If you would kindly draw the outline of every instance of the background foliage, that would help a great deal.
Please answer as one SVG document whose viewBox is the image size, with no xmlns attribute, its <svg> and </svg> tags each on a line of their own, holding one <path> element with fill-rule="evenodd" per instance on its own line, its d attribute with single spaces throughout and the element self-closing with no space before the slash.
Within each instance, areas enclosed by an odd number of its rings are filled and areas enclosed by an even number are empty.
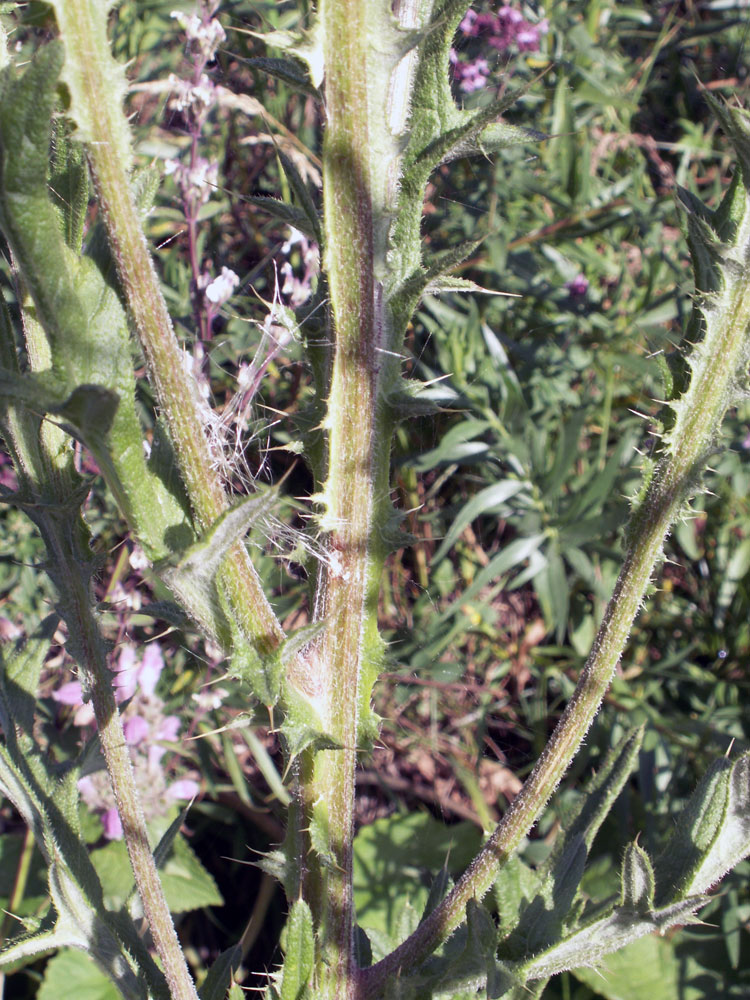
<svg viewBox="0 0 750 1000">
<path fill-rule="evenodd" d="M 456 875 L 535 759 L 573 686 L 618 570 L 622 527 L 642 457 L 655 446 L 657 403 L 669 393 L 669 356 L 681 337 L 693 287 L 673 194 L 683 184 L 714 205 L 728 180 L 728 157 L 706 109 L 701 87 L 747 105 L 749 25 L 741 2 L 614 3 L 561 1 L 527 16 L 549 20 L 539 51 L 495 53 L 484 89 L 464 97 L 477 104 L 546 70 L 507 118 L 551 136 L 544 142 L 441 168 L 428 193 L 424 236 L 435 249 L 484 238 L 461 274 L 490 289 L 516 295 L 428 299 L 410 333 L 411 367 L 434 383 L 445 412 L 401 427 L 394 456 L 395 482 L 414 542 L 389 562 L 381 612 L 390 637 L 391 670 L 376 690 L 384 723 L 380 746 L 361 770 L 356 905 L 373 943 L 404 937 L 428 895 L 424 872 L 444 863 Z M 749 492 L 750 409 L 743 408 L 725 422 L 731 443 L 692 519 L 679 525 L 669 543 L 668 561 L 585 748 L 523 855 L 529 862 L 543 859 L 559 822 L 577 798 L 572 789 L 630 724 L 648 723 L 637 775 L 594 845 L 590 891 L 598 899 L 615 890 L 625 832 L 643 828 L 648 849 L 669 833 L 666 800 L 673 816 L 711 760 L 731 745 L 748 748 Z M 282 619 L 304 625 L 310 556 L 293 498 L 309 491 L 307 473 L 294 456 L 295 428 L 305 412 L 310 381 L 292 336 L 272 358 L 261 325 L 290 268 L 300 280 L 306 271 L 302 248 L 256 198 L 287 193 L 278 154 L 291 155 L 315 191 L 322 123 L 307 94 L 263 73 L 262 48 L 243 28 L 293 28 L 306 4 L 238 0 L 221 5 L 228 38 L 208 72 L 218 85 L 264 103 L 221 103 L 202 130 L 200 155 L 218 164 L 217 184 L 200 210 L 199 258 L 238 273 L 239 288 L 214 321 L 209 367 L 216 411 L 237 427 L 233 403 L 243 360 L 269 364 L 238 441 L 246 474 L 264 480 L 288 473 L 286 518 L 255 539 L 260 571 Z M 252 865 L 253 855 L 279 840 L 284 800 L 273 728 L 243 703 L 211 648 L 148 614 L 148 601 L 162 597 L 154 580 L 142 578 L 112 506 L 93 498 L 87 513 L 102 561 L 98 597 L 110 604 L 112 639 L 158 641 L 168 661 L 157 692 L 191 741 L 171 742 L 161 763 L 170 775 L 193 775 L 201 786 L 171 871 L 184 911 L 179 932 L 198 971 L 242 933 L 246 970 L 271 968 L 285 914 L 281 893 Z M 607 961 L 607 977 L 583 970 L 557 978 L 544 997 L 679 1000 L 747 995 L 750 988 L 748 862 L 729 875 L 703 917 L 706 923 L 668 940 L 649 936 Z M 194 9 L 176 0 L 123 0 L 112 21 L 115 55 L 131 64 L 133 118 L 143 160 L 184 157 L 190 124 L 153 82 L 187 74 L 183 34 L 171 11 Z M 0 588 L 6 640 L 33 633 L 50 599 L 33 568 L 44 550 L 26 523 L 10 510 L 3 512 Z M 197 327 L 183 208 L 173 176 L 164 183 L 147 224 L 178 330 L 190 345 Z M 47 906 L 41 866 L 10 807 L 0 811 L 0 906 L 26 919 L 37 919 Z M 98 1000 L 115 995 L 82 956 L 64 953 L 8 977 L 5 998 L 53 997 L 65 989 Z M 45 732 L 58 757 L 75 752 L 79 731 L 73 710 L 51 697 L 70 676 L 61 633 L 57 657 L 45 666 Z M 87 821 L 109 892 L 128 894 L 125 854 L 92 814 Z M 30 51 L 47 32 L 45 5 L 33 2 L 14 13 L 12 43 Z M 480 37 L 457 36 L 457 49 L 465 61 L 488 55 Z M 139 403 L 150 414 L 153 400 L 144 382 Z M 7 916 L 0 933 L 14 934 L 18 922 Z"/>
</svg>

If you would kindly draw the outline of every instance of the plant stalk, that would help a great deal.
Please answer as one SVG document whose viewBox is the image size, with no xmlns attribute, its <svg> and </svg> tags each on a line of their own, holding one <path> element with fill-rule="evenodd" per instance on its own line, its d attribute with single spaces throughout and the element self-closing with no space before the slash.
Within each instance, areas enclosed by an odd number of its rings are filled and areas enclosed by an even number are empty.
<svg viewBox="0 0 750 1000">
<path fill-rule="evenodd" d="M 87 585 L 80 574 L 70 574 L 68 591 L 62 604 L 70 635 L 76 635 L 77 657 L 88 679 L 98 732 L 131 864 L 151 935 L 160 958 L 173 1000 L 197 1000 L 197 993 L 179 942 L 148 840 L 148 835 L 120 715 L 112 687 L 112 674 L 107 665 L 105 649 L 95 618 L 91 610 Z"/>
<path fill-rule="evenodd" d="M 329 861 L 321 866 L 323 890 L 316 917 L 322 930 L 324 961 L 319 964 L 316 996 L 323 1000 L 351 1000 L 355 984 L 352 855 L 356 756 L 359 740 L 358 717 L 362 678 L 376 617 L 379 564 L 373 538 L 377 484 L 388 477 L 388 450 L 378 426 L 378 372 L 376 284 L 372 268 L 374 239 L 368 124 L 367 63 L 368 36 L 365 5 L 358 0 L 323 0 L 319 12 L 324 40 L 326 127 L 323 152 L 325 255 L 336 343 L 325 427 L 328 432 L 328 472 L 323 491 L 321 523 L 327 531 L 328 560 L 319 580 L 316 615 L 328 623 L 315 653 L 325 705 L 324 727 L 342 749 L 320 751 L 316 757 L 312 801 L 324 803 Z"/>
<path fill-rule="evenodd" d="M 197 994 L 179 943 L 149 844 L 145 820 L 141 807 L 127 744 L 107 662 L 106 648 L 91 605 L 90 582 L 93 565 L 88 549 L 88 535 L 79 513 L 71 504 L 77 485 L 72 463 L 72 452 L 68 435 L 52 422 L 44 421 L 39 426 L 38 446 L 33 452 L 34 462 L 24 474 L 26 491 L 37 498 L 39 511 L 34 517 L 48 551 L 47 568 L 59 594 L 59 610 L 68 628 L 68 646 L 80 666 L 84 688 L 91 696 L 100 740 L 135 879 L 155 946 L 162 963 L 173 1000 L 197 1000 Z M 29 309 L 22 308 L 26 350 L 32 370 L 45 370 L 49 365 L 49 347 L 44 330 Z M 17 284 L 21 300 L 25 300 L 23 281 L 18 273 Z"/>
<path fill-rule="evenodd" d="M 467 902 L 484 897 L 500 870 L 535 823 L 580 746 L 600 706 L 625 647 L 633 623 L 642 604 L 668 532 L 696 489 L 728 404 L 727 388 L 741 365 L 750 317 L 750 283 L 738 280 L 724 314 L 724 326 L 706 363 L 696 368 L 688 394 L 687 418 L 680 438 L 655 469 L 645 497 L 630 519 L 630 542 L 622 568 L 591 651 L 573 695 L 533 771 L 480 853 L 449 894 L 406 941 L 375 966 L 360 972 L 357 1000 L 386 996 L 384 989 L 391 978 L 423 961 L 464 921 Z"/>
<path fill-rule="evenodd" d="M 185 356 L 178 344 L 132 195 L 122 151 L 110 137 L 123 135 L 124 113 L 117 100 L 109 98 L 112 89 L 107 76 L 111 59 L 105 38 L 99 42 L 99 15 L 92 10 L 90 0 L 69 0 L 56 6 L 56 14 L 67 55 L 66 70 L 86 111 L 88 126 L 86 145 L 91 172 L 113 255 L 161 409 L 166 420 L 199 530 L 209 528 L 230 505 L 213 461 L 204 431 L 196 385 L 185 369 Z M 263 591 L 262 585 L 242 543 L 232 547 L 223 569 L 228 600 L 261 657 L 274 651 L 285 635 Z"/>
</svg>

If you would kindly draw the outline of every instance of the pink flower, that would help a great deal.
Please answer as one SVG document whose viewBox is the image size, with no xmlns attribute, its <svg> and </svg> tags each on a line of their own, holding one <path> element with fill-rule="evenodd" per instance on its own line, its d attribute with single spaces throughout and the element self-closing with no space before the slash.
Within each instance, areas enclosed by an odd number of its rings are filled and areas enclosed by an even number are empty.
<svg viewBox="0 0 750 1000">
<path fill-rule="evenodd" d="M 525 20 L 521 12 L 517 9 L 508 5 L 502 5 L 495 14 L 487 12 L 479 14 L 470 9 L 459 26 L 462 33 L 468 37 L 477 37 L 486 31 L 488 44 L 501 53 L 515 47 L 520 51 L 535 51 L 539 49 L 541 35 L 546 34 L 550 28 L 546 19 L 534 24 Z"/>
<path fill-rule="evenodd" d="M 109 840 L 122 839 L 123 835 L 123 830 L 121 820 L 117 809 L 113 807 L 105 811 L 100 817 L 103 827 L 104 836 Z"/>
<path fill-rule="evenodd" d="M 475 37 L 478 33 L 478 27 L 476 26 L 477 14 L 474 10 L 470 8 L 465 15 L 459 26 L 459 30 L 464 34 L 470 37 Z"/>
<path fill-rule="evenodd" d="M 152 642 L 147 646 L 140 664 L 136 663 L 136 649 L 132 646 L 124 646 L 120 653 L 117 665 L 114 669 L 115 675 L 113 683 L 117 701 L 121 702 L 126 701 L 133 697 L 138 690 L 147 697 L 153 696 L 160 675 L 164 666 L 163 657 L 158 643 Z"/>
<path fill-rule="evenodd" d="M 464 92 L 469 93 L 481 89 L 486 83 L 489 76 L 489 67 L 487 61 L 483 59 L 477 59 L 471 62 L 461 61 L 455 50 L 451 50 L 450 59 L 453 69 L 454 78 Z"/>
<path fill-rule="evenodd" d="M 136 715 L 125 720 L 123 724 L 123 729 L 126 741 L 129 745 L 134 746 L 142 742 L 148 736 L 150 728 L 148 722 L 140 716 Z"/>
<path fill-rule="evenodd" d="M 95 723 L 95 716 L 92 704 L 83 702 L 82 687 L 80 681 L 71 681 L 64 684 L 58 689 L 52 693 L 52 698 L 60 704 L 77 707 L 73 719 L 74 725 L 78 727 L 84 727 Z"/>
<path fill-rule="evenodd" d="M 185 778 L 174 782 L 168 787 L 167 796 L 172 799 L 179 800 L 191 800 L 200 792 L 200 786 L 195 780 Z"/>
<path fill-rule="evenodd" d="M 141 691 L 144 695 L 149 696 L 154 695 L 159 678 L 164 667 L 163 655 L 157 642 L 151 642 L 146 647 L 138 673 L 138 683 Z"/>
<path fill-rule="evenodd" d="M 153 733 L 152 738 L 155 741 L 162 741 L 168 743 L 175 743 L 181 726 L 181 722 L 177 716 L 167 716 L 161 722 L 157 730 Z M 148 748 L 148 758 L 149 764 L 154 766 L 158 764 L 166 752 L 167 748 L 154 741 Z"/>
<path fill-rule="evenodd" d="M 61 704 L 73 706 L 79 706 L 83 704 L 81 683 L 78 681 L 71 681 L 64 684 L 58 689 L 52 693 L 52 699 Z"/>
</svg>

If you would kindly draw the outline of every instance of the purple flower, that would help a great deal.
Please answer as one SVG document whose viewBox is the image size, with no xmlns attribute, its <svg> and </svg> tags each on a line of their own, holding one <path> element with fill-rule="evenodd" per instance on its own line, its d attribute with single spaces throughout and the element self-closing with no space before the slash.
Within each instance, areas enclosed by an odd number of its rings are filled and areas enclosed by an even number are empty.
<svg viewBox="0 0 750 1000">
<path fill-rule="evenodd" d="M 453 65 L 454 78 L 464 93 L 470 93 L 478 90 L 485 86 L 489 77 L 489 66 L 485 59 L 477 59 L 471 62 L 460 61 L 453 51 L 451 52 L 451 61 Z"/>
<path fill-rule="evenodd" d="M 0 641 L 10 641 L 20 638 L 23 634 L 23 629 L 18 626 L 7 617 L 0 615 Z"/>
<path fill-rule="evenodd" d="M 460 24 L 460 29 L 466 37 L 477 37 L 486 33 L 488 44 L 500 52 L 505 52 L 513 48 L 523 52 L 539 51 L 541 35 L 548 33 L 549 27 L 547 19 L 534 24 L 525 20 L 520 11 L 508 5 L 503 5 L 494 13 L 479 13 L 469 10 Z"/>
<path fill-rule="evenodd" d="M 71 681 L 64 684 L 58 689 L 52 693 L 52 698 L 60 704 L 76 707 L 73 719 L 74 726 L 84 727 L 95 723 L 94 709 L 90 702 L 84 703 L 81 683 L 77 681 Z"/>
<path fill-rule="evenodd" d="M 18 489 L 18 482 L 16 473 L 12 461 L 9 456 L 4 453 L 0 453 L 0 484 L 7 489 L 15 491 Z"/>
<path fill-rule="evenodd" d="M 176 800 L 193 798 L 201 790 L 196 781 L 187 776 L 173 782 L 163 762 L 168 746 L 177 742 L 181 726 L 181 719 L 175 715 L 165 715 L 165 705 L 155 690 L 165 663 L 159 643 L 154 641 L 146 646 L 139 661 L 136 649 L 131 645 L 122 645 L 113 672 L 113 684 L 118 702 L 128 701 L 127 707 L 122 710 L 123 732 L 132 759 L 134 775 L 147 820 L 166 814 Z M 122 835 L 122 827 L 108 775 L 104 769 L 83 776 L 78 783 L 80 795 L 88 807 L 101 818 L 104 838 L 119 839 Z M 81 706 L 82 691 L 79 681 L 70 681 L 52 695 L 58 703 L 78 707 L 74 722 L 81 725 L 94 721 L 90 705 Z M 84 711 L 91 713 L 89 718 L 79 723 L 79 716 Z"/>
<path fill-rule="evenodd" d="M 163 657 L 158 643 L 154 642 L 147 646 L 140 663 L 136 663 L 136 649 L 132 646 L 124 646 L 120 653 L 117 665 L 114 669 L 115 676 L 113 682 L 118 703 L 126 701 L 133 697 L 139 691 L 148 698 L 154 695 L 157 683 L 164 666 Z"/>
<path fill-rule="evenodd" d="M 470 8 L 465 15 L 459 26 L 460 31 L 467 36 L 472 37 L 476 36 L 478 33 L 478 28 L 476 24 L 478 15 L 474 10 Z"/>
<path fill-rule="evenodd" d="M 148 697 L 154 694 L 159 678 L 164 667 L 164 662 L 160 646 L 156 641 L 147 645 L 143 655 L 140 668 L 137 675 L 138 684 L 142 693 Z"/>
<path fill-rule="evenodd" d="M 160 741 L 168 743 L 173 743 L 177 741 L 177 737 L 181 726 L 181 722 L 177 716 L 169 716 L 163 718 L 159 726 L 155 730 L 152 735 L 152 742 L 148 749 L 148 761 L 150 765 L 157 766 L 166 752 L 166 748 L 155 741 Z"/>
<path fill-rule="evenodd" d="M 579 274 L 573 279 L 565 283 L 565 287 L 572 297 L 582 297 L 587 293 L 589 286 L 589 281 L 582 273 Z"/>
</svg>

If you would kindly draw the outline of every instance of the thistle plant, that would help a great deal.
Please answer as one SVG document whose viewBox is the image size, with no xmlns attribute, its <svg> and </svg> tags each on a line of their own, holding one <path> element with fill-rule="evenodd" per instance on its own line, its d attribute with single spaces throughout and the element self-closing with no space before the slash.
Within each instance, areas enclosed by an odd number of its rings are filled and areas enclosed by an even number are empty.
<svg viewBox="0 0 750 1000">
<path fill-rule="evenodd" d="M 407 541 L 391 497 L 391 445 L 400 422 L 436 412 L 430 388 L 402 372 L 407 329 L 423 296 L 484 291 L 452 271 L 477 248 L 470 242 L 432 256 L 421 244 L 424 189 L 436 169 L 460 158 L 486 157 L 545 137 L 499 120 L 520 95 L 511 92 L 473 112 L 455 104 L 450 75 L 454 34 L 480 32 L 464 0 L 320 0 L 304 31 L 268 33 L 262 69 L 313 94 L 323 112 L 322 212 L 291 158 L 278 154 L 293 201 L 257 200 L 297 232 L 305 250 L 322 247 L 322 274 L 312 298 L 297 295 L 295 316 L 276 305 L 302 342 L 315 382 L 315 401 L 300 423 L 301 447 L 315 482 L 308 508 L 319 554 L 310 624 L 286 635 L 266 594 L 243 537 L 278 507 L 278 486 L 233 498 L 207 429 L 200 373 L 186 366 L 144 236 L 143 221 L 159 184 L 158 173 L 136 167 L 124 106 L 126 71 L 111 55 L 106 31 L 112 0 L 50 0 L 56 32 L 27 66 L 16 67 L 3 46 L 0 85 L 0 229 L 11 264 L 12 299 L 0 312 L 0 429 L 15 468 L 17 488 L 3 487 L 3 499 L 30 517 L 46 545 L 45 569 L 57 593 L 55 611 L 21 649 L 6 648 L 0 682 L 0 788 L 28 825 L 48 865 L 50 906 L 40 925 L 9 941 L 0 954 L 3 969 L 61 946 L 87 951 L 125 998 L 187 1000 L 198 995 L 172 920 L 158 870 L 179 840 L 182 815 L 154 843 L 127 746 L 154 735 L 143 713 L 119 704 L 101 618 L 91 590 L 98 563 L 82 509 L 89 487 L 76 467 L 74 444 L 90 451 L 125 523 L 174 601 L 154 609 L 171 622 L 185 616 L 219 649 L 248 702 L 269 709 L 283 741 L 289 805 L 285 838 L 261 865 L 281 881 L 288 901 L 283 963 L 268 978 L 267 1000 L 352 1000 L 540 996 L 549 978 L 564 970 L 593 964 L 641 936 L 696 920 L 711 888 L 750 852 L 750 755 L 722 758 L 707 772 L 660 854 L 651 857 L 636 840 L 624 849 L 619 896 L 587 907 L 580 886 L 593 838 L 633 770 L 643 731 L 631 729 L 607 756 L 544 864 L 532 870 L 516 854 L 572 761 L 601 704 L 663 554 L 664 540 L 702 486 L 727 413 L 747 392 L 750 328 L 750 116 L 712 101 L 713 111 L 737 156 L 735 178 L 715 212 L 685 193 L 686 232 L 695 270 L 695 309 L 686 334 L 685 366 L 665 407 L 659 450 L 633 503 L 621 571 L 574 694 L 524 786 L 455 886 L 437 872 L 427 907 L 408 934 L 373 964 L 367 935 L 358 927 L 352 883 L 356 765 L 378 736 L 371 692 L 388 659 L 377 622 L 384 560 Z M 34 725 L 38 680 L 58 619 L 64 622 L 80 681 L 81 702 L 92 706 L 97 730 L 78 759 L 57 765 L 43 753 Z M 206 284 L 196 245 L 198 144 L 207 105 L 194 95 L 223 30 L 213 1 L 181 21 L 191 40 L 194 73 L 184 105 L 191 136 L 190 162 L 177 170 L 188 219 L 198 340 L 208 342 L 217 305 L 225 303 L 235 282 Z M 88 766 L 101 749 L 112 795 L 138 895 L 108 909 L 99 875 L 84 846 L 78 802 L 94 794 Z M 132 336 L 142 352 L 159 410 L 149 450 L 137 408 Z M 209 971 L 199 991 L 202 1000 L 241 996 L 234 979 L 242 954 L 231 947 Z M 544 29 L 504 17 L 518 44 L 537 44 Z M 99 209 L 85 236 L 91 190 Z"/>
</svg>

